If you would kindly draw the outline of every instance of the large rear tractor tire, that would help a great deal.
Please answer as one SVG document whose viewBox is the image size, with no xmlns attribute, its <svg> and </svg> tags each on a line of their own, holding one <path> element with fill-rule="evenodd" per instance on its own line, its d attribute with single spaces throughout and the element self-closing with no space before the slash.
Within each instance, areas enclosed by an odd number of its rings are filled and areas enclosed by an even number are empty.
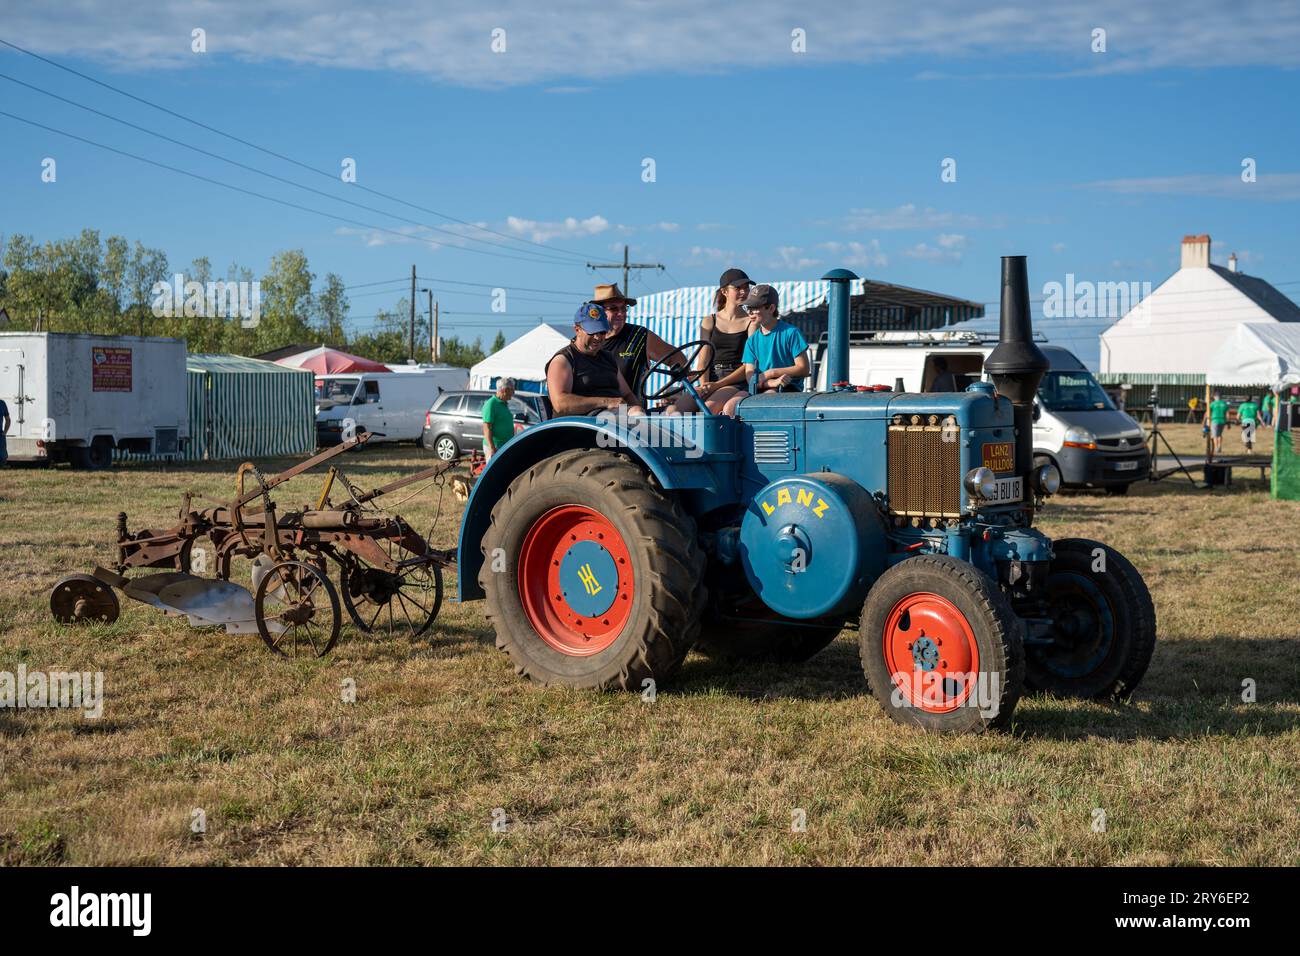
<svg viewBox="0 0 1300 956">
<path fill-rule="evenodd" d="M 1026 682 L 1030 689 L 1068 697 L 1127 700 L 1145 674 L 1156 642 L 1156 617 L 1152 599 L 1140 574 L 1125 557 L 1110 547 L 1089 539 L 1062 539 L 1053 542 L 1054 557 L 1047 585 L 1052 621 L 1051 644 L 1028 644 Z"/>
<path fill-rule="evenodd" d="M 698 634 L 707 589 L 703 585 L 705 559 L 697 544 L 695 524 L 674 499 L 658 489 L 643 469 L 624 456 L 605 450 L 569 451 L 544 460 L 516 478 L 496 504 L 482 546 L 485 558 L 479 581 L 486 594 L 486 613 L 497 632 L 497 646 L 510 655 L 518 673 L 544 685 L 642 690 L 647 679 L 662 683 L 678 669 Z"/>
<path fill-rule="evenodd" d="M 870 689 L 888 716 L 897 722 L 939 732 L 972 733 L 1009 726 L 1024 680 L 1023 625 L 995 583 L 972 565 L 944 556 L 919 556 L 905 560 L 886 571 L 872 587 L 864 607 L 860 630 L 861 661 Z"/>
</svg>

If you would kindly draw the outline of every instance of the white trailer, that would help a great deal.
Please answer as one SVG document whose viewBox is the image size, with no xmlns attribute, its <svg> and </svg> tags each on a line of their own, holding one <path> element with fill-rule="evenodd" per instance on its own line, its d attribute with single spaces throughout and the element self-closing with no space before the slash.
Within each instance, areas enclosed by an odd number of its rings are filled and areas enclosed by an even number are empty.
<svg viewBox="0 0 1300 956">
<path fill-rule="evenodd" d="M 52 333 L 0 332 L 0 397 L 8 406 L 12 425 L 6 437 L 9 459 L 44 462 L 69 461 L 74 467 L 97 469 L 111 465 L 114 449 L 136 453 L 179 456 L 189 436 L 186 342 L 173 338 Z"/>
</svg>

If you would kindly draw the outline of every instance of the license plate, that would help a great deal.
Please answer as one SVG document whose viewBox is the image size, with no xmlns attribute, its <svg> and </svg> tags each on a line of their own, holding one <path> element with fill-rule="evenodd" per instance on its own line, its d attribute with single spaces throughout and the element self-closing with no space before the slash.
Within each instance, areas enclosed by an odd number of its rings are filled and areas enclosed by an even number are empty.
<svg viewBox="0 0 1300 956">
<path fill-rule="evenodd" d="M 1137 470 L 1139 463 L 1136 459 L 1131 461 L 1125 461 L 1116 463 L 1114 467 L 1116 471 L 1126 471 Z"/>
<path fill-rule="evenodd" d="M 995 488 L 993 496 L 988 500 L 995 504 L 1021 501 L 1023 495 L 1022 486 L 1022 477 L 999 478 L 995 480 Z"/>
</svg>

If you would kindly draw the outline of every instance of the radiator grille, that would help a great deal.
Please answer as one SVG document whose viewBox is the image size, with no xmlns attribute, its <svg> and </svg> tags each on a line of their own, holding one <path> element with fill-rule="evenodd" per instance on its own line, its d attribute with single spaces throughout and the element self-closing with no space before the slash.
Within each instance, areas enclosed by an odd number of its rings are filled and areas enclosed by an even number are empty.
<svg viewBox="0 0 1300 956">
<path fill-rule="evenodd" d="M 773 464 L 788 464 L 790 460 L 790 432 L 783 431 L 756 431 L 754 435 L 754 459 L 756 463 Z"/>
<path fill-rule="evenodd" d="M 961 441 L 944 439 L 946 430 L 938 424 L 919 425 L 891 425 L 888 430 L 888 499 L 890 512 L 897 515 L 929 517 L 956 517 L 960 515 L 961 464 Z"/>
</svg>

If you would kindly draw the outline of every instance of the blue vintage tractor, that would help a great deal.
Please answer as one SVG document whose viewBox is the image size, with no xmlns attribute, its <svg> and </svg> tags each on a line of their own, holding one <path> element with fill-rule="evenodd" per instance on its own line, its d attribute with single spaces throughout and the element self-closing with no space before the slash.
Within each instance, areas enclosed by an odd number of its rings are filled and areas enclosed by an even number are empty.
<svg viewBox="0 0 1300 956">
<path fill-rule="evenodd" d="M 699 403 L 700 415 L 560 418 L 520 433 L 499 450 L 476 482 L 464 515 L 458 553 L 460 599 L 486 599 L 488 617 L 518 673 L 550 686 L 639 689 L 672 676 L 692 647 L 719 656 L 803 661 L 831 642 L 847 626 L 857 626 L 862 664 L 870 689 L 892 719 L 930 729 L 965 732 L 1006 725 L 1024 688 L 1093 699 L 1130 695 L 1147 668 L 1155 643 L 1155 611 L 1143 579 L 1124 557 L 1102 543 L 1080 539 L 1051 540 L 1033 527 L 1035 506 L 1060 486 L 1054 466 L 1035 467 L 1032 454 L 1033 397 L 1048 363 L 1031 338 L 1025 257 L 1002 260 L 1001 342 L 985 363 L 991 379 L 957 393 L 905 394 L 847 383 L 849 271 L 829 272 L 828 392 L 769 394 L 744 399 L 735 418 L 709 415 L 692 386 L 697 375 L 657 366 L 672 379 L 653 399 L 685 390 Z M 682 347 L 687 359 L 705 342 Z"/>
</svg>

